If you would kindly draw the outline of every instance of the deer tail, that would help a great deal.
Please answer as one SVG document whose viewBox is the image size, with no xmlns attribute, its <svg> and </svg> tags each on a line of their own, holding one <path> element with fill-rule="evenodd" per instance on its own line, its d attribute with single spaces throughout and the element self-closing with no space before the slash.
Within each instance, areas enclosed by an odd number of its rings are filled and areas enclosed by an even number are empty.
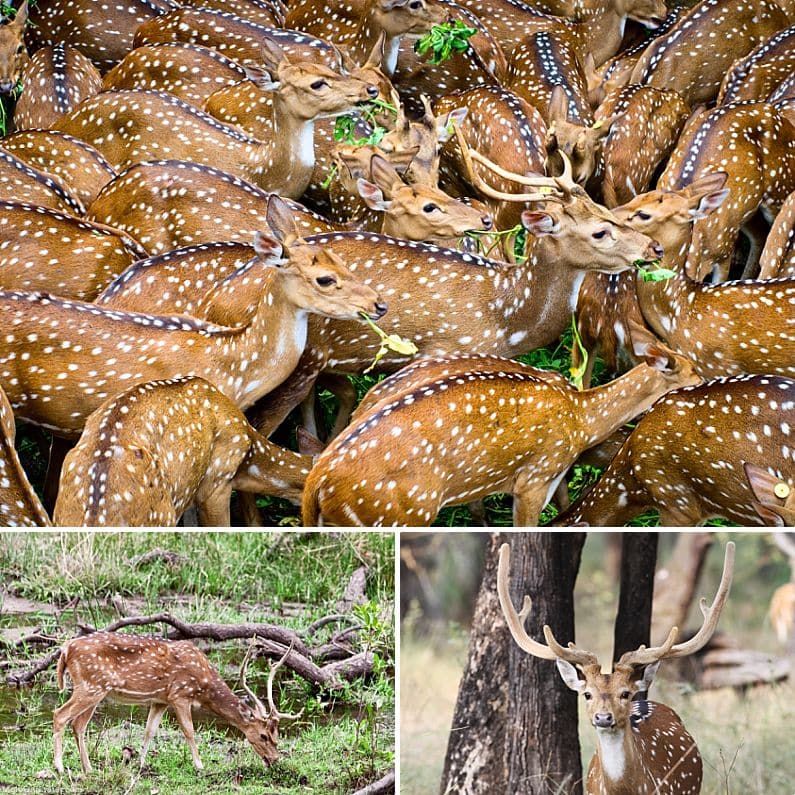
<svg viewBox="0 0 795 795">
<path fill-rule="evenodd" d="M 66 666 L 68 650 L 68 643 L 62 647 L 60 655 L 58 659 L 56 672 L 58 688 L 61 691 L 65 689 L 64 676 L 66 670 Z"/>
</svg>

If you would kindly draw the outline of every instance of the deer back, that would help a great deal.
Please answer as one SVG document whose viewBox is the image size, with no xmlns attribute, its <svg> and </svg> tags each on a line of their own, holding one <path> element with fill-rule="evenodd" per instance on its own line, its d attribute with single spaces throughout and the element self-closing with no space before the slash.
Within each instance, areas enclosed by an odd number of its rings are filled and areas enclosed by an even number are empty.
<svg viewBox="0 0 795 795">
<path fill-rule="evenodd" d="M 72 136 L 52 130 L 24 130 L 2 138 L 1 148 L 34 168 L 56 177 L 84 207 L 89 207 L 103 187 L 115 177 L 116 173 L 101 154 L 93 147 Z"/>
<path fill-rule="evenodd" d="M 0 198 L 37 205 L 74 215 L 83 215 L 85 210 L 81 202 L 64 184 L 61 180 L 50 173 L 30 165 L 17 156 L 0 148 Z"/>
<path fill-rule="evenodd" d="M 14 123 L 17 130 L 37 128 L 46 129 L 62 116 L 74 109 L 83 100 L 98 93 L 102 88 L 102 78 L 93 63 L 76 48 L 60 43 L 50 47 L 44 47 L 38 50 L 25 68 L 22 77 L 23 90 L 14 109 Z"/>
<path fill-rule="evenodd" d="M 278 27 L 284 27 L 285 6 L 278 0 L 189 0 L 181 0 L 180 5 L 184 7 L 191 7 L 217 11 L 234 15 L 243 20 L 263 26 Z"/>
<path fill-rule="evenodd" d="M 760 268 L 759 279 L 763 280 L 781 277 L 795 278 L 795 191 L 792 192 L 783 203 L 766 240 L 760 259 Z"/>
</svg>

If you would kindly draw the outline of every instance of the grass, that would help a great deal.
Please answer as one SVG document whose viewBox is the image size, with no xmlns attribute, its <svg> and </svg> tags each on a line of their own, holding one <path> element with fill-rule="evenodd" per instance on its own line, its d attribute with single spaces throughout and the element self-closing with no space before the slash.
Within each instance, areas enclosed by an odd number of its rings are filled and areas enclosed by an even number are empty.
<svg viewBox="0 0 795 795">
<path fill-rule="evenodd" d="M 651 698 L 674 707 L 695 739 L 704 760 L 703 795 L 793 795 L 795 791 L 795 757 L 792 753 L 792 727 L 795 716 L 795 685 L 774 685 L 743 690 L 725 689 L 697 692 L 690 683 L 676 681 L 672 664 L 664 663 L 653 687 Z M 442 625 L 420 639 L 404 621 L 401 646 L 401 795 L 424 795 L 438 790 L 459 680 L 466 660 L 467 634 L 460 626 Z M 770 546 L 761 534 L 720 533 L 718 540 L 720 548 L 729 537 L 737 541 L 737 559 L 733 590 L 722 616 L 719 629 L 737 639 L 743 648 L 781 653 L 765 615 L 773 590 L 788 579 L 787 566 L 770 555 Z M 605 659 L 609 658 L 613 619 L 617 601 L 617 582 L 604 570 L 604 534 L 589 534 L 575 596 L 578 643 Z M 720 576 L 723 555 L 713 548 L 698 592 L 711 598 Z M 594 750 L 595 734 L 581 715 L 580 730 L 584 771 Z M 687 626 L 696 626 L 697 605 Z M 441 561 L 439 569 L 449 579 L 449 571 Z"/>
<path fill-rule="evenodd" d="M 280 726 L 280 760 L 267 769 L 238 732 L 216 723 L 211 715 L 197 715 L 197 743 L 206 769 L 194 772 L 187 745 L 173 720 L 163 722 L 147 759 L 147 769 L 140 776 L 136 762 L 147 711 L 103 702 L 88 728 L 89 752 L 96 771 L 83 778 L 72 736 L 65 737 L 65 778 L 51 778 L 51 716 L 53 707 L 65 701 L 69 693 L 58 694 L 52 668 L 31 687 L 15 689 L 0 686 L 0 789 L 24 794 L 124 792 L 146 795 L 217 793 L 348 793 L 381 776 L 393 765 L 394 727 L 393 535 L 376 533 L 288 534 L 278 546 L 268 533 L 182 533 L 0 533 L 0 575 L 5 593 L 43 604 L 39 612 L 0 615 L 0 627 L 38 627 L 66 638 L 78 620 L 101 626 L 117 616 L 105 600 L 120 595 L 129 612 L 147 613 L 167 610 L 187 621 L 229 622 L 262 621 L 302 629 L 315 619 L 334 612 L 353 572 L 365 562 L 370 570 L 365 603 L 354 610 L 362 627 L 359 646 L 375 653 L 375 671 L 366 681 L 358 680 L 333 691 L 320 691 L 287 670 L 277 674 L 275 699 L 282 711 L 306 710 L 301 720 Z M 245 643 L 241 641 L 225 644 L 199 644 L 232 687 Z M 182 556 L 174 566 L 160 560 L 135 567 L 134 558 L 157 546 Z M 249 682 L 256 693 L 264 693 L 268 667 L 258 660 L 250 669 Z M 40 649 L 14 650 L 13 668 L 24 668 L 43 655 Z M 77 608 L 64 611 L 58 623 L 52 609 L 79 595 Z M 321 630 L 314 643 L 328 642 L 333 628 Z M 138 630 L 158 634 L 157 626 Z M 0 657 L 8 656 L 0 644 Z"/>
</svg>

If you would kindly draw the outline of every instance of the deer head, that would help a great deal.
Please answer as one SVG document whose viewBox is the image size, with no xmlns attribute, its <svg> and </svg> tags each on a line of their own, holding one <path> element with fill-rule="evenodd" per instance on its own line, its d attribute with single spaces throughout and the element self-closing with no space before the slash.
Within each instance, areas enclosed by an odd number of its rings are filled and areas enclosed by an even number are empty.
<svg viewBox="0 0 795 795">
<path fill-rule="evenodd" d="M 25 27 L 28 16 L 28 0 L 24 0 L 13 19 L 0 26 L 0 93 L 6 94 L 11 92 L 20 80 L 24 69 L 29 59 L 27 49 L 24 42 Z"/>
<path fill-rule="evenodd" d="M 371 0 L 370 11 L 377 25 L 384 30 L 389 38 L 404 36 L 411 38 L 417 38 L 427 32 L 435 25 L 439 25 L 446 21 L 449 15 L 444 5 L 433 0 Z"/>
<path fill-rule="evenodd" d="M 649 29 L 654 29 L 660 26 L 668 13 L 665 3 L 661 0 L 616 0 L 615 6 L 617 13 L 621 16 L 625 16 L 635 21 Z"/>
</svg>

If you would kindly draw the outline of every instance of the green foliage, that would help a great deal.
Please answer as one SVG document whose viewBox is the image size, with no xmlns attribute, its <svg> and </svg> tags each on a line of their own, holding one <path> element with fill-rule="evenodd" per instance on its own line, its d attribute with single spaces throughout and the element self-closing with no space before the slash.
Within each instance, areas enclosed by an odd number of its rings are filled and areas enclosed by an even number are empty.
<svg viewBox="0 0 795 795">
<path fill-rule="evenodd" d="M 431 30 L 417 41 L 414 48 L 419 55 L 423 56 L 431 52 L 429 62 L 433 64 L 440 64 L 447 60 L 456 52 L 465 52 L 470 46 L 469 39 L 477 33 L 477 29 L 468 27 L 459 20 L 433 26 Z"/>
<path fill-rule="evenodd" d="M 670 269 L 660 267 L 660 260 L 656 260 L 650 263 L 639 260 L 634 263 L 640 273 L 642 281 L 647 282 L 656 282 L 668 280 L 676 276 L 676 272 Z"/>
</svg>

